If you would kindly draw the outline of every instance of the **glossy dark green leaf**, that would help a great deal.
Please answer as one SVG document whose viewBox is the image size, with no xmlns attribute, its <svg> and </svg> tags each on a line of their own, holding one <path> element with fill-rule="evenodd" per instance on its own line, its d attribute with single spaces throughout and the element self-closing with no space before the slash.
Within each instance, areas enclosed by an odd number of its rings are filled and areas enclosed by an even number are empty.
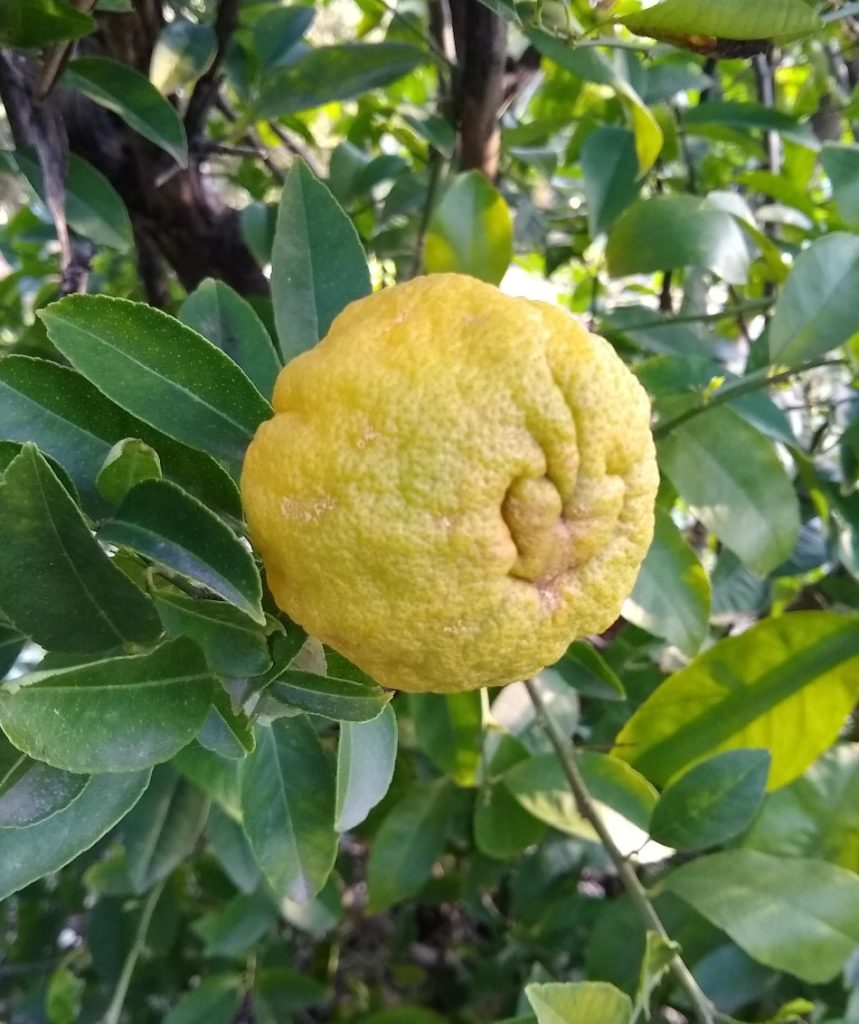
<svg viewBox="0 0 859 1024">
<path fill-rule="evenodd" d="M 642 565 L 633 591 L 624 607 L 624 618 L 671 643 L 691 657 L 699 650 L 707 634 L 711 596 L 709 579 L 699 560 L 667 513 L 657 509 L 653 541 Z"/>
<path fill-rule="evenodd" d="M 242 978 L 238 975 L 221 974 L 206 977 L 195 989 L 184 996 L 163 1019 L 163 1024 L 232 1024 L 241 999 Z"/>
<path fill-rule="evenodd" d="M 133 246 L 133 233 L 130 217 L 122 199 L 111 183 L 93 166 L 75 154 L 70 154 L 66 179 L 65 207 L 69 226 L 76 232 L 96 245 L 126 251 Z M 26 179 L 37 196 L 44 202 L 41 167 L 33 150 L 18 150 L 11 154 L 4 154 L 0 167 L 5 163 L 15 165 Z"/>
<path fill-rule="evenodd" d="M 258 675 L 270 668 L 271 660 L 264 632 L 259 625 L 238 609 L 224 602 L 190 597 L 181 593 L 164 590 L 155 590 L 153 596 L 162 623 L 168 635 L 174 637 L 186 635 L 192 638 L 202 650 L 212 671 L 223 676 L 238 677 Z"/>
<path fill-rule="evenodd" d="M 64 810 L 29 828 L 2 830 L 2 857 L 0 861 L 0 899 L 3 899 L 34 881 L 61 868 L 95 844 L 132 808 L 145 790 L 149 780 L 149 771 L 95 776 L 88 781 L 79 797 Z"/>
<path fill-rule="evenodd" d="M 296 669 L 286 669 L 270 687 L 267 693 L 285 704 L 303 711 L 335 720 L 353 722 L 366 722 L 378 717 L 392 697 L 392 693 L 383 689 L 371 680 L 357 680 L 346 678 L 339 678 L 331 673 L 324 676 Z"/>
<path fill-rule="evenodd" d="M 258 888 L 261 876 L 246 836 L 240 824 L 232 818 L 217 804 L 212 804 L 206 827 L 207 836 L 218 862 L 233 884 L 244 894 L 250 894 Z"/>
<path fill-rule="evenodd" d="M 149 786 L 135 807 L 122 824 L 122 834 L 130 880 L 136 892 L 143 893 L 168 876 L 193 850 L 205 824 L 209 808 L 209 799 L 170 765 L 159 765 L 154 768 Z"/>
<path fill-rule="evenodd" d="M 235 760 L 243 758 L 255 748 L 255 739 L 252 720 L 241 710 L 234 707 L 230 695 L 220 686 L 215 692 L 215 697 L 212 705 L 197 736 L 197 740 L 200 745 L 224 758 Z"/>
<path fill-rule="evenodd" d="M 255 106 L 255 115 L 260 118 L 275 118 L 305 110 L 337 100 L 345 100 L 391 83 L 427 61 L 429 55 L 423 50 L 410 44 L 397 42 L 383 42 L 374 44 L 350 43 L 321 47 L 309 51 L 279 73 L 268 77 Z"/>
<path fill-rule="evenodd" d="M 396 804 L 386 816 L 374 838 L 368 865 L 369 907 L 375 911 L 380 911 L 416 893 L 428 879 L 434 863 L 443 851 L 446 837 L 452 792 L 450 782 L 444 778 L 432 782 L 414 783 L 405 797 Z"/>
<path fill-rule="evenodd" d="M 182 166 L 187 166 L 188 146 L 183 123 L 177 111 L 145 76 L 128 64 L 102 57 L 82 57 L 71 61 L 62 77 L 62 83 L 65 87 L 78 90 L 90 99 L 119 116 L 135 131 L 167 152 Z"/>
<path fill-rule="evenodd" d="M 290 171 L 282 192 L 272 253 L 272 293 L 280 350 L 286 360 L 311 347 L 326 334 L 333 320 L 347 304 L 370 293 L 371 285 L 365 255 L 355 228 L 324 184 L 315 177 L 303 162 L 297 161 Z M 330 259 L 332 251 L 337 253 L 337 261 Z"/>
<path fill-rule="evenodd" d="M 206 957 L 236 957 L 254 947 L 279 917 L 277 904 L 267 891 L 261 889 L 256 892 L 238 895 L 225 904 L 203 916 L 194 925 L 194 932 L 204 941 Z"/>
<path fill-rule="evenodd" d="M 628 996 L 609 984 L 602 982 L 581 982 L 577 983 L 533 983 L 526 986 L 525 993 L 536 1015 L 538 1024 L 594 1024 L 598 1021 L 602 1024 L 629 1024 L 632 1018 L 632 1003 Z"/>
<path fill-rule="evenodd" d="M 337 849 L 337 835 L 334 829 L 335 789 L 334 772 L 317 734 L 305 715 L 275 720 L 271 726 L 258 726 L 256 749 L 244 764 L 241 779 L 242 807 L 244 828 L 262 872 L 277 895 L 300 903 L 308 901 L 322 889 L 333 867 Z"/>
<path fill-rule="evenodd" d="M 53 343 L 92 383 L 120 406 L 175 439 L 237 463 L 241 461 L 245 449 L 259 424 L 271 415 L 271 407 L 231 359 L 185 325 L 150 306 L 104 296 L 76 295 L 57 301 L 39 312 Z"/>
<path fill-rule="evenodd" d="M 512 858 L 542 839 L 546 831 L 546 824 L 529 814 L 502 783 L 486 787 L 478 794 L 474 820 L 474 836 L 478 849 L 487 856 L 502 860 Z"/>
<path fill-rule="evenodd" d="M 0 534 L 5 539 L 0 552 L 0 607 L 19 630 L 48 649 L 83 653 L 107 650 L 127 642 L 145 643 L 154 639 L 160 631 L 153 605 L 138 588 L 118 569 L 94 539 L 79 509 L 35 446 L 27 444 L 7 468 L 0 484 Z"/>
<path fill-rule="evenodd" d="M 215 684 L 198 649 L 188 639 L 167 643 L 149 654 L 103 660 L 74 667 L 34 672 L 0 688 L 0 725 L 15 747 L 51 765 L 71 772 L 121 772 L 150 766 L 172 757 L 196 735 L 208 711 Z"/>
<path fill-rule="evenodd" d="M 96 486 L 104 498 L 111 503 L 120 503 L 133 487 L 145 480 L 158 480 L 162 477 L 160 460 L 156 451 L 140 439 L 134 438 L 126 438 L 114 445 L 108 453 L 96 478 Z"/>
<path fill-rule="evenodd" d="M 624 211 L 611 229 L 606 253 L 610 273 L 614 276 L 649 273 L 687 267 L 698 267 L 711 270 L 730 284 L 743 284 L 747 277 L 750 261 L 742 231 L 734 217 L 726 211 L 709 206 L 706 200 L 690 195 L 653 196 L 636 202 Z"/>
<path fill-rule="evenodd" d="M 0 45 L 12 47 L 39 48 L 84 36 L 95 30 L 95 23 L 92 18 L 61 0 L 5 0 L 0 9 Z"/>
<path fill-rule="evenodd" d="M 615 753 L 656 783 L 663 785 L 688 768 L 718 752 L 740 748 L 766 748 L 773 754 L 768 787 L 774 790 L 802 774 L 834 741 L 859 697 L 859 620 L 829 612 L 795 612 L 762 621 L 739 636 L 722 639 L 684 669 L 667 678 L 637 710 L 617 737 Z"/>
<path fill-rule="evenodd" d="M 582 148 L 581 159 L 585 197 L 587 204 L 588 228 L 591 236 L 596 236 L 608 230 L 620 214 L 639 194 L 638 168 L 633 133 L 622 127 L 614 125 L 602 125 L 589 134 Z"/>
<path fill-rule="evenodd" d="M 651 34 L 659 38 L 664 34 L 677 35 L 712 36 L 725 39 L 751 40 L 789 37 L 817 31 L 821 28 L 821 21 L 812 7 L 800 0 L 757 0 L 752 4 L 744 0 L 721 0 L 717 5 L 705 0 L 663 0 L 654 6 L 621 17 L 620 21 L 633 31 L 642 34 Z"/>
<path fill-rule="evenodd" d="M 680 850 L 698 850 L 718 845 L 740 834 L 752 821 L 764 798 L 771 759 L 770 751 L 759 749 L 738 749 L 724 752 L 697 764 L 666 787 L 653 813 L 649 833 L 659 843 Z"/>
<path fill-rule="evenodd" d="M 435 764 L 461 786 L 474 786 L 481 760 L 483 728 L 480 691 L 471 692 L 445 695 L 433 694 L 409 694 L 408 703 L 418 744 Z"/>
<path fill-rule="evenodd" d="M 371 721 L 354 723 L 345 721 L 341 723 L 338 750 L 335 810 L 335 828 L 342 833 L 358 826 L 386 794 L 393 778 L 398 739 L 397 718 L 389 704 L 383 712 Z"/>
<path fill-rule="evenodd" d="M 582 695 L 610 701 L 622 701 L 626 699 L 626 693 L 620 678 L 603 657 L 588 642 L 579 640 L 572 643 L 561 660 L 551 668 Z"/>
<path fill-rule="evenodd" d="M 659 464 L 697 517 L 751 568 L 762 575 L 772 571 L 790 556 L 798 535 L 800 520 L 796 493 L 771 443 L 733 411 L 722 404 L 676 427 L 658 443 Z"/>
<path fill-rule="evenodd" d="M 264 73 L 269 73 L 278 68 L 292 63 L 296 58 L 299 44 L 302 38 L 313 22 L 316 12 L 313 6 L 296 5 L 271 9 L 255 23 L 253 33 L 254 53 L 260 60 Z"/>
<path fill-rule="evenodd" d="M 281 366 L 271 339 L 262 322 L 250 304 L 223 282 L 208 278 L 188 297 L 179 310 L 179 319 L 223 351 L 241 367 L 263 396 L 270 397 Z M 298 8 L 283 8 L 282 11 L 294 11 Z"/>
<path fill-rule="evenodd" d="M 730 937 L 735 943 L 757 961 L 813 984 L 829 982 L 836 976 L 859 943 L 859 876 L 823 861 L 800 858 L 783 859 L 755 851 L 738 849 L 714 854 L 689 863 L 669 875 L 662 883 Z"/>
<path fill-rule="evenodd" d="M 196 22 L 177 16 L 161 29 L 153 50 L 150 65 L 150 81 L 159 92 L 166 96 L 181 88 L 193 85 L 209 67 L 216 53 L 217 41 L 213 25 L 208 23 Z"/>
<path fill-rule="evenodd" d="M 509 265 L 513 254 L 513 233 L 511 213 L 502 195 L 477 171 L 468 171 L 456 177 L 447 189 L 433 213 L 426 238 L 424 256 L 425 269 L 430 273 L 454 272 L 467 274 L 498 285 Z"/>
<path fill-rule="evenodd" d="M 831 182 L 834 201 L 839 214 L 847 226 L 854 229 L 859 228 L 859 145 L 844 143 L 830 143 L 824 146 L 821 156 L 821 163 Z"/>
<path fill-rule="evenodd" d="M 798 256 L 777 301 L 769 333 L 769 347 L 772 360 L 791 365 L 817 357 L 843 344 L 859 333 L 859 315 L 856 310 L 855 297 L 859 288 L 859 236 L 843 233 L 835 233 L 816 240 Z"/>
<path fill-rule="evenodd" d="M 211 457 L 179 443 L 139 421 L 111 402 L 77 372 L 47 360 L 11 355 L 0 361 L 0 435 L 18 442 L 33 441 L 68 472 L 83 499 L 84 507 L 93 515 L 104 515 L 110 506 L 96 488 L 96 477 L 113 446 L 127 437 L 138 437 L 157 451 L 164 475 L 216 509 L 237 517 L 241 514 L 238 490 L 226 471 Z"/>
<path fill-rule="evenodd" d="M 256 622 L 265 623 L 265 617 L 261 607 L 262 588 L 258 570 L 252 556 L 228 527 L 199 501 L 168 481 L 145 481 L 130 492 L 113 517 L 100 526 L 99 536 L 104 541 L 129 548 L 204 586 L 247 614 Z"/>
<path fill-rule="evenodd" d="M 199 788 L 210 795 L 225 812 L 238 823 L 241 819 L 240 782 L 240 765 L 238 761 L 225 759 L 194 742 L 180 750 L 172 762 L 179 771 Z"/>
<path fill-rule="evenodd" d="M 0 828 L 20 828 L 35 825 L 68 807 L 81 793 L 89 780 L 89 776 L 64 772 L 32 759 L 15 748 L 0 733 Z"/>
</svg>

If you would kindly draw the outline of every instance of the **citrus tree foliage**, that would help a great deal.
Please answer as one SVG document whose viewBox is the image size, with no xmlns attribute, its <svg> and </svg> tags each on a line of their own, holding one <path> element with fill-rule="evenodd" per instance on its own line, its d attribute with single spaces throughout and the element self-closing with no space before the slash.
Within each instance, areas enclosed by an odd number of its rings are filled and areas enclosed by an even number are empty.
<svg viewBox="0 0 859 1024">
<path fill-rule="evenodd" d="M 274 1022 L 630 1024 L 641 1019 L 850 1023 L 859 1020 L 859 405 L 854 388 L 859 334 L 859 8 L 841 0 L 664 0 L 658 3 L 334 0 L 313 6 L 266 0 L 7 0 L 1 5 L 0 384 L 0 1017 L 11 1022 Z M 391 694 L 279 613 L 244 531 L 236 481 L 248 440 L 265 418 L 278 369 L 317 342 L 346 303 L 418 272 L 460 271 L 566 307 L 614 344 L 651 394 L 662 481 L 654 541 L 620 620 L 604 635 L 581 639 L 531 683 L 452 696 Z"/>
</svg>

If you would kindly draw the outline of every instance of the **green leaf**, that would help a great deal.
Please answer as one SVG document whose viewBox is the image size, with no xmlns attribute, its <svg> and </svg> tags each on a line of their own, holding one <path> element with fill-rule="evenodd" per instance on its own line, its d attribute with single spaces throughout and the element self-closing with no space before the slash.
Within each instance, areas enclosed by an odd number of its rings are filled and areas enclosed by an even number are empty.
<svg viewBox="0 0 859 1024">
<path fill-rule="evenodd" d="M 237 895 L 233 899 L 202 917 L 193 924 L 193 931 L 205 942 L 205 956 L 210 957 L 237 957 L 258 943 L 278 918 L 278 907 L 267 891 L 263 890 L 254 893 Z"/>
<path fill-rule="evenodd" d="M 827 612 L 796 612 L 760 622 L 741 635 L 721 640 L 684 669 L 667 678 L 638 709 L 617 737 L 615 753 L 660 786 L 715 753 L 740 748 L 766 748 L 773 754 L 768 787 L 774 790 L 798 777 L 834 741 L 859 697 L 859 620 Z"/>
<path fill-rule="evenodd" d="M 178 312 L 179 319 L 223 351 L 241 367 L 263 396 L 270 397 L 281 365 L 268 332 L 251 305 L 225 283 L 207 277 L 185 301 Z"/>
<path fill-rule="evenodd" d="M 504 783 L 519 803 L 534 817 L 566 833 L 596 841 L 592 828 L 580 815 L 562 768 L 555 753 L 533 756 L 513 766 L 502 777 Z M 583 750 L 576 755 L 579 768 L 602 815 L 613 830 L 617 815 L 646 834 L 657 799 L 656 792 L 645 779 L 616 757 Z"/>
<path fill-rule="evenodd" d="M 296 56 L 298 44 L 313 22 L 316 12 L 313 6 L 290 6 L 271 9 L 255 23 L 253 33 L 253 51 L 258 58 L 266 75 L 272 71 L 293 62 Z"/>
<path fill-rule="evenodd" d="M 530 846 L 540 842 L 546 831 L 546 824 L 534 817 L 521 806 L 507 787 L 503 783 L 484 787 L 478 796 L 474 819 L 474 837 L 478 849 L 489 857 L 505 860 L 517 855 Z"/>
<path fill-rule="evenodd" d="M 88 781 L 89 776 L 64 772 L 32 759 L 16 749 L 0 733 L 0 828 L 16 828 L 29 827 L 47 819 L 68 807 L 82 792 Z"/>
<path fill-rule="evenodd" d="M 219 863 L 233 884 L 244 894 L 250 894 L 258 888 L 261 878 L 250 845 L 240 824 L 226 814 L 217 803 L 211 806 L 206 828 L 208 839 Z"/>
<path fill-rule="evenodd" d="M 678 426 L 658 443 L 659 464 L 697 517 L 753 570 L 764 575 L 781 565 L 791 555 L 799 532 L 800 518 L 796 493 L 771 443 L 734 411 L 722 404 Z"/>
<path fill-rule="evenodd" d="M 131 220 L 123 200 L 110 182 L 94 167 L 76 154 L 70 154 L 66 176 L 65 207 L 68 223 L 73 230 L 95 244 L 125 252 L 134 245 Z M 44 193 L 41 168 L 33 150 L 17 150 L 13 153 L 0 154 L 0 168 L 4 164 L 17 168 L 27 181 L 38 198 L 44 205 Z"/>
<path fill-rule="evenodd" d="M 809 983 L 818 984 L 832 981 L 859 943 L 859 876 L 823 861 L 800 858 L 783 859 L 750 850 L 731 850 L 703 857 L 674 871 L 662 883 L 725 933 L 752 958 L 776 970 L 785 971 Z"/>
<path fill-rule="evenodd" d="M 757 103 L 710 100 L 684 111 L 683 126 L 693 131 L 697 126 L 717 124 L 745 131 L 752 129 L 778 132 L 788 139 L 809 148 L 818 149 L 820 144 L 813 132 L 790 114 Z"/>
<path fill-rule="evenodd" d="M 788 857 L 809 857 L 827 860 L 859 874 L 859 743 L 841 743 L 817 760 L 802 777 L 780 790 L 767 796 L 761 809 L 743 840 L 742 846 L 763 852 Z"/>
<path fill-rule="evenodd" d="M 594 237 L 608 231 L 621 212 L 637 197 L 640 190 L 634 135 L 625 128 L 614 125 L 601 125 L 588 135 L 581 150 L 581 164 L 590 235 Z"/>
<path fill-rule="evenodd" d="M 183 167 L 188 164 L 188 145 L 183 122 L 177 111 L 145 76 L 131 66 L 104 57 L 84 57 L 71 61 L 61 79 L 62 85 L 79 91 L 90 99 L 117 115 L 136 132 L 167 152 Z"/>
<path fill-rule="evenodd" d="M 258 570 L 252 556 L 228 526 L 199 501 L 168 481 L 144 481 L 130 492 L 113 517 L 100 526 L 99 537 L 104 541 L 129 548 L 204 586 L 250 616 L 254 621 L 264 624 L 266 619 L 261 607 L 262 587 Z"/>
<path fill-rule="evenodd" d="M 383 42 L 375 44 L 351 43 L 321 47 L 309 51 L 280 72 L 268 77 L 255 105 L 255 116 L 260 119 L 276 118 L 306 110 L 337 100 L 345 100 L 392 83 L 428 60 L 427 52 L 415 46 L 398 42 Z"/>
<path fill-rule="evenodd" d="M 82 998 L 86 985 L 85 981 L 76 975 L 66 966 L 62 964 L 52 972 L 49 979 L 45 996 L 45 1008 L 49 1024 L 73 1024 L 79 1017 L 82 1007 Z"/>
<path fill-rule="evenodd" d="M 560 661 L 551 668 L 582 695 L 610 701 L 622 701 L 626 699 L 626 692 L 620 679 L 605 659 L 587 641 L 577 640 L 572 643 Z"/>
<path fill-rule="evenodd" d="M 188 639 L 166 643 L 149 654 L 107 659 L 74 667 L 34 672 L 0 688 L 0 726 L 14 745 L 29 755 L 64 770 L 84 773 L 127 772 L 168 760 L 192 740 L 204 720 L 212 698 L 214 679 L 207 672 L 201 653 Z"/>
<path fill-rule="evenodd" d="M 609 984 L 601 982 L 582 982 L 578 983 L 533 983 L 526 986 L 525 993 L 536 1015 L 538 1024 L 626 1024 L 630 1024 L 632 1017 L 632 1003 L 628 996 Z"/>
<path fill-rule="evenodd" d="M 192 853 L 205 824 L 209 809 L 209 799 L 194 786 L 188 782 L 171 765 L 159 765 L 154 768 L 149 786 L 133 810 L 124 821 L 121 828 L 129 877 L 136 893 L 144 893 L 164 879 L 184 860 Z"/>
<path fill-rule="evenodd" d="M 429 877 L 433 865 L 444 849 L 452 791 L 448 779 L 439 779 L 433 782 L 416 782 L 410 788 L 406 796 L 396 804 L 386 816 L 374 838 L 368 864 L 368 907 L 375 912 L 380 911 L 416 893 Z"/>
<path fill-rule="evenodd" d="M 48 649 L 84 653 L 106 650 L 130 642 L 144 643 L 154 639 L 160 630 L 152 603 L 113 563 L 94 538 L 82 514 L 35 445 L 27 444 L 6 469 L 0 488 L 0 533 L 4 540 L 0 554 L 0 606 L 18 630 Z"/>
<path fill-rule="evenodd" d="M 424 263 L 428 273 L 458 272 L 470 275 L 494 284 L 500 283 L 513 256 L 513 233 L 511 213 L 503 197 L 478 171 L 469 171 L 457 176 L 446 190 L 442 199 L 433 212 L 426 237 Z"/>
<path fill-rule="evenodd" d="M 244 711 L 235 709 L 230 695 L 222 688 L 218 688 L 215 693 L 215 698 L 197 737 L 198 743 L 224 758 L 235 760 L 242 759 L 255 749 L 255 738 L 252 721 Z"/>
<path fill-rule="evenodd" d="M 392 781 L 396 758 L 398 737 L 397 718 L 389 704 L 378 717 L 368 722 L 353 723 L 344 721 L 340 727 L 336 780 L 335 827 L 338 832 L 349 831 L 363 822 L 373 807 L 377 805 L 386 794 Z"/>
<path fill-rule="evenodd" d="M 647 931 L 645 941 L 645 950 L 642 960 L 632 1021 L 638 1019 L 638 1014 L 643 1014 L 645 1020 L 650 1020 L 650 1005 L 653 994 L 669 971 L 672 963 L 680 950 L 679 944 L 666 938 L 654 931 Z"/>
<path fill-rule="evenodd" d="M 833 197 L 838 212 L 846 225 L 853 229 L 859 229 L 859 145 L 844 143 L 828 143 L 822 148 L 821 161 L 825 173 L 829 176 L 832 187 Z"/>
<path fill-rule="evenodd" d="M 158 480 L 162 477 L 160 460 L 156 451 L 150 446 L 138 438 L 126 438 L 116 443 L 109 451 L 96 478 L 96 485 L 99 491 L 106 500 L 115 503 L 121 502 L 133 487 L 145 480 Z"/>
<path fill-rule="evenodd" d="M 40 48 L 84 36 L 95 30 L 95 22 L 91 17 L 59 0 L 4 0 L 0 12 L 0 45 L 9 47 Z"/>
<path fill-rule="evenodd" d="M 474 786 L 480 764 L 483 730 L 480 691 L 463 693 L 442 695 L 436 694 L 408 694 L 408 704 L 418 743 L 430 759 L 460 786 Z"/>
<path fill-rule="evenodd" d="M 271 726 L 258 727 L 256 749 L 244 764 L 241 779 L 242 806 L 244 827 L 257 861 L 266 879 L 277 895 L 301 903 L 308 901 L 322 889 L 333 867 L 337 851 L 337 835 L 334 829 L 335 784 L 333 771 L 315 730 L 306 716 L 276 719 Z"/>
<path fill-rule="evenodd" d="M 214 28 L 211 24 L 194 22 L 179 16 L 162 28 L 152 52 L 148 78 L 157 91 L 166 96 L 180 88 L 192 86 L 209 67 L 215 55 L 217 44 Z"/>
<path fill-rule="evenodd" d="M 359 1018 L 359 1024 L 448 1024 L 447 1020 L 436 1013 L 423 1007 L 406 1004 L 402 1004 L 395 1007 L 390 1007 Z"/>
<path fill-rule="evenodd" d="M 263 968 L 255 974 L 254 1005 L 265 1009 L 268 1015 L 264 1019 L 275 1024 L 284 1021 L 295 1020 L 294 1016 L 297 1012 L 312 1006 L 325 1003 L 329 995 L 329 989 L 326 984 L 302 971 L 280 966 Z"/>
<path fill-rule="evenodd" d="M 334 318 L 351 302 L 371 293 L 371 285 L 365 255 L 355 228 L 324 184 L 317 179 L 302 161 L 295 161 L 283 186 L 272 253 L 272 297 L 281 353 L 286 360 L 314 346 L 328 331 Z M 330 259 L 333 252 L 337 252 L 337 260 Z"/>
<path fill-rule="evenodd" d="M 698 267 L 711 270 L 729 284 L 744 284 L 747 278 L 750 260 L 743 233 L 735 218 L 728 212 L 708 206 L 706 200 L 690 195 L 652 196 L 636 201 L 622 213 L 611 229 L 606 252 L 610 274 L 615 277 L 691 267 Z"/>
<path fill-rule="evenodd" d="M 265 635 L 260 626 L 238 609 L 224 602 L 190 597 L 180 593 L 157 589 L 152 595 L 163 626 L 169 637 L 188 635 L 201 648 L 212 671 L 220 675 L 231 677 L 254 676 L 266 671 L 272 663 Z"/>
<path fill-rule="evenodd" d="M 240 765 L 238 761 L 225 759 L 204 748 L 197 743 L 193 743 L 179 751 L 172 762 L 182 774 L 202 790 L 210 795 L 234 821 L 241 821 L 240 788 Z"/>
<path fill-rule="evenodd" d="M 158 452 L 164 475 L 213 507 L 236 517 L 242 515 L 237 487 L 225 470 L 209 456 L 176 442 L 132 417 L 111 402 L 77 372 L 53 362 L 12 354 L 0 360 L 0 436 L 19 442 L 34 441 L 44 453 L 56 460 L 69 474 L 82 497 L 86 509 L 94 515 L 103 515 L 109 506 L 96 487 L 96 476 L 114 445 L 129 437 L 138 437 Z"/>
<path fill-rule="evenodd" d="M 34 881 L 60 869 L 96 843 L 132 808 L 144 791 L 149 781 L 149 771 L 96 776 L 88 780 L 81 795 L 64 810 L 28 828 L 7 829 L 2 832 L 3 856 L 0 860 L 0 899 L 4 899 Z"/>
<path fill-rule="evenodd" d="M 98 389 L 129 412 L 177 440 L 238 463 L 258 425 L 271 415 L 271 408 L 236 364 L 220 350 L 167 314 L 143 304 L 104 296 L 72 295 L 38 312 L 53 343 Z"/>
<path fill-rule="evenodd" d="M 353 722 L 367 722 L 379 716 L 393 696 L 392 692 L 386 691 L 369 679 L 340 678 L 335 674 L 336 670 L 330 668 L 327 676 L 301 670 L 288 668 L 282 672 L 269 688 L 267 694 L 288 705 L 306 712 L 335 720 Z"/>
<path fill-rule="evenodd" d="M 718 845 L 740 834 L 751 823 L 764 798 L 771 758 L 768 750 L 738 749 L 724 752 L 697 764 L 665 788 L 651 818 L 650 834 L 659 843 L 680 850 L 699 850 Z"/>
<path fill-rule="evenodd" d="M 770 327 L 769 344 L 771 359 L 789 365 L 817 357 L 845 343 L 859 332 L 859 316 L 856 310 L 855 297 L 859 288 L 859 236 L 842 233 L 835 233 L 817 240 L 798 256 L 777 301 Z"/>
<path fill-rule="evenodd" d="M 182 997 L 178 1003 L 163 1019 L 162 1024 L 232 1024 L 241 999 L 242 991 L 242 980 L 239 976 L 223 974 L 206 977 L 194 990 Z"/>
<path fill-rule="evenodd" d="M 671 643 L 691 657 L 699 650 L 707 634 L 711 595 L 709 579 L 698 558 L 667 513 L 657 508 L 654 539 L 643 563 L 633 591 L 624 607 L 624 617 L 636 625 Z"/>
<path fill-rule="evenodd" d="M 664 35 L 714 36 L 718 38 L 742 40 L 775 39 L 797 36 L 822 30 L 822 24 L 818 15 L 804 0 L 755 0 L 754 4 L 743 0 L 722 0 L 716 5 L 707 0 L 664 0 L 652 7 L 620 17 L 619 21 L 634 32 L 660 38 Z"/>
</svg>

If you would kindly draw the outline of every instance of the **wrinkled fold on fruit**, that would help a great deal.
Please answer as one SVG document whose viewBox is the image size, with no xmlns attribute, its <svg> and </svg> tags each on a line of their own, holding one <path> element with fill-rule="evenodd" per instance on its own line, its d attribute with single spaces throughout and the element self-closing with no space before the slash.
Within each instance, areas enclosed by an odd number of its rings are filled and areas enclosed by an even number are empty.
<svg viewBox="0 0 859 1024">
<path fill-rule="evenodd" d="M 340 313 L 323 342 L 292 361 L 279 375 L 274 396 L 275 417 L 261 426 L 248 451 L 242 473 L 242 496 L 252 539 L 262 557 L 273 597 L 289 616 L 386 686 L 411 691 L 452 692 L 519 680 L 556 661 L 574 638 L 606 629 L 617 616 L 651 540 L 658 480 L 646 393 L 609 344 L 552 305 L 506 296 L 493 287 L 461 275 L 444 274 L 417 279 L 357 301 Z"/>
</svg>

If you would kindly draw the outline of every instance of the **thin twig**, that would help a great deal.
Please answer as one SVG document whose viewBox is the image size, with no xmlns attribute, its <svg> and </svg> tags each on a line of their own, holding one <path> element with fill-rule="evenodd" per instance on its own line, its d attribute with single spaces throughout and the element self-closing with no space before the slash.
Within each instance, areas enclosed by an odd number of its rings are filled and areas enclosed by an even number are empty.
<svg viewBox="0 0 859 1024">
<path fill-rule="evenodd" d="M 435 59 L 445 66 L 450 71 L 455 71 L 455 65 L 450 59 L 440 48 L 435 39 L 426 35 L 407 18 L 402 15 L 393 5 L 384 0 L 374 0 L 377 4 L 391 14 L 393 20 L 397 21 L 402 28 L 417 38 L 430 49 Z"/>
<path fill-rule="evenodd" d="M 165 878 L 150 891 L 143 906 L 133 942 L 125 960 L 110 1003 L 102 1019 L 101 1024 L 119 1024 L 126 997 L 137 962 L 145 947 L 146 937 L 155 908 L 167 882 Z"/>
<path fill-rule="evenodd" d="M 704 404 L 686 410 L 675 417 L 660 424 L 654 428 L 653 435 L 656 440 L 660 440 L 679 426 L 716 407 L 734 400 L 741 396 L 775 384 L 787 382 L 795 376 L 813 369 L 828 366 L 845 366 L 847 361 L 838 359 L 833 360 L 819 359 L 771 375 L 768 367 L 750 374 L 735 382 L 728 383 L 712 394 Z"/>
<path fill-rule="evenodd" d="M 702 323 L 717 321 L 724 319 L 730 319 L 746 313 L 761 312 L 769 309 L 772 304 L 772 300 L 750 300 L 750 301 L 732 306 L 718 312 L 676 316 L 669 318 L 659 318 L 659 312 L 654 309 L 654 320 L 638 322 L 628 325 L 607 325 L 619 332 L 623 332 L 653 328 L 667 327 L 679 324 Z M 617 313 L 626 307 L 617 307 L 612 312 Z"/>
<path fill-rule="evenodd" d="M 667 942 L 671 940 L 645 889 L 632 867 L 622 854 L 599 814 L 579 768 L 574 748 L 549 711 L 535 682 L 529 679 L 524 682 L 528 693 L 562 768 L 580 814 L 593 828 L 611 860 L 630 899 L 649 931 L 653 931 Z M 671 971 L 687 995 L 701 1024 L 716 1024 L 718 1017 L 716 1008 L 701 989 L 685 962 L 679 954 L 675 954 L 670 965 Z"/>
<path fill-rule="evenodd" d="M 34 92 L 37 99 L 41 100 L 45 99 L 53 88 L 66 66 L 75 46 L 76 40 L 72 40 L 56 45 L 47 52 Z M 89 14 L 95 7 L 97 0 L 73 0 L 72 6 L 85 14 Z"/>
<path fill-rule="evenodd" d="M 440 152 L 433 149 L 430 156 L 429 165 L 430 177 L 418 232 L 409 278 L 417 276 L 420 272 L 423 261 L 426 238 L 433 210 L 440 181 L 443 162 L 443 158 Z"/>
<path fill-rule="evenodd" d="M 221 66 L 227 54 L 232 37 L 238 25 L 239 0 L 220 0 L 214 24 L 214 28 L 217 46 L 212 62 L 197 82 L 190 98 L 184 120 L 188 138 L 193 144 L 202 133 L 208 112 L 216 97 L 222 81 Z"/>
</svg>

